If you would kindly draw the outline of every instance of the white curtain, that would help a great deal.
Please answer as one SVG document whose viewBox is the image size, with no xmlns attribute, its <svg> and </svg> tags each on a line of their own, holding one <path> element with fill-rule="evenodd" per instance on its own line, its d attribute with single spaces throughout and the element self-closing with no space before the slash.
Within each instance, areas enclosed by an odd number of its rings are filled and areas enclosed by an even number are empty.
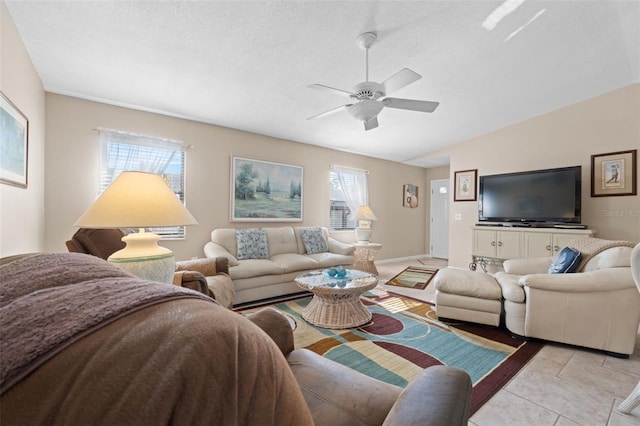
<svg viewBox="0 0 640 426">
<path fill-rule="evenodd" d="M 115 178 L 123 171 L 144 171 L 164 175 L 172 162 L 182 151 L 186 151 L 186 147 L 181 142 L 107 129 L 99 129 L 101 150 L 101 163 L 100 192 L 104 191 Z"/>
<path fill-rule="evenodd" d="M 334 174 L 338 189 L 342 194 L 347 205 L 351 212 L 348 219 L 353 220 L 353 216 L 357 208 L 362 205 L 368 205 L 368 195 L 367 176 L 368 172 L 365 170 L 352 169 L 338 166 L 332 166 L 331 170 Z"/>
</svg>

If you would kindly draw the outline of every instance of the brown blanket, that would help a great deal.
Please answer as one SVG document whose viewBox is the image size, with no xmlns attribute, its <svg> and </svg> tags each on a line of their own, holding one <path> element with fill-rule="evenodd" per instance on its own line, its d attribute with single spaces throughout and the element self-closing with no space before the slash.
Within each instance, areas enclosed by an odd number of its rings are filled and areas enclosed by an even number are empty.
<svg viewBox="0 0 640 426">
<path fill-rule="evenodd" d="M 176 286 L 150 282 L 136 278 L 96 257 L 78 253 L 61 253 L 32 255 L 0 266 L 0 334 L 2 342 L 2 356 L 0 360 L 0 395 L 23 377 L 66 347 L 95 330 L 121 317 L 144 307 L 180 298 L 196 298 L 210 300 L 203 294 Z"/>
</svg>

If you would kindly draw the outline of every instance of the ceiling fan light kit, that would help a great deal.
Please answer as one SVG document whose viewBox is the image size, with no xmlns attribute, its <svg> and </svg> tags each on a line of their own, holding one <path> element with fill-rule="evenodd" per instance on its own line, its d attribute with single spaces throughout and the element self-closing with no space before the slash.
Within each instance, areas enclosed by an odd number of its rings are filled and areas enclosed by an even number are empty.
<svg viewBox="0 0 640 426">
<path fill-rule="evenodd" d="M 377 37 L 376 32 L 366 32 L 357 37 L 356 42 L 359 47 L 365 50 L 366 81 L 356 84 L 351 92 L 319 84 L 312 84 L 307 87 L 319 90 L 326 91 L 343 96 L 349 97 L 352 102 L 307 118 L 309 120 L 326 116 L 346 109 L 352 117 L 363 122 L 366 131 L 378 127 L 377 116 L 385 107 L 430 113 L 438 107 L 439 103 L 435 102 L 385 97 L 390 93 L 400 89 L 420 79 L 421 75 L 405 67 L 382 83 L 368 81 L 368 50 L 373 44 Z"/>
</svg>

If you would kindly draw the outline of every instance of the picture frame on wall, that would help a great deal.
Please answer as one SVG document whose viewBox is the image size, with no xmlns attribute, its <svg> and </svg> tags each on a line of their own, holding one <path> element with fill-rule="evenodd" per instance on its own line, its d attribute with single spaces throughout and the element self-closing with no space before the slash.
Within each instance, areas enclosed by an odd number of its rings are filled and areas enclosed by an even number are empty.
<svg viewBox="0 0 640 426">
<path fill-rule="evenodd" d="M 235 222 L 301 222 L 303 218 L 303 167 L 275 162 L 232 156 L 231 172 L 230 205 L 230 221 Z"/>
<path fill-rule="evenodd" d="M 2 183 L 22 188 L 27 188 L 28 180 L 28 154 L 29 132 L 29 122 L 27 118 L 8 98 L 4 93 L 0 92 L 0 183 Z"/>
<path fill-rule="evenodd" d="M 476 201 L 477 197 L 477 169 L 458 171 L 454 172 L 454 201 Z"/>
<path fill-rule="evenodd" d="M 418 196 L 419 194 L 419 187 L 411 184 L 404 184 L 403 187 L 403 207 L 413 208 L 417 208 L 419 200 Z"/>
<path fill-rule="evenodd" d="M 591 155 L 591 197 L 637 195 L 637 150 L 615 152 Z"/>
</svg>

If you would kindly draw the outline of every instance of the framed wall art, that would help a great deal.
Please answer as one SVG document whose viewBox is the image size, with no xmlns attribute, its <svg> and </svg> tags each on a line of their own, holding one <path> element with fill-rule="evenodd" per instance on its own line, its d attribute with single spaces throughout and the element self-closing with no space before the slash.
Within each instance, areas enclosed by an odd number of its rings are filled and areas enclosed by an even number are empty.
<svg viewBox="0 0 640 426">
<path fill-rule="evenodd" d="M 637 195 L 637 150 L 615 152 L 591 155 L 591 197 Z"/>
<path fill-rule="evenodd" d="M 27 118 L 4 94 L 0 92 L 0 182 L 6 184 L 23 188 L 27 188 L 28 160 L 28 153 L 29 123 Z"/>
<path fill-rule="evenodd" d="M 472 170 L 454 171 L 454 201 L 476 201 L 477 188 L 476 184 L 477 180 L 477 168 Z"/>
<path fill-rule="evenodd" d="M 404 184 L 403 187 L 403 207 L 414 208 L 418 207 L 418 203 L 419 199 L 418 197 L 419 193 L 419 187 L 411 184 Z"/>
<path fill-rule="evenodd" d="M 257 222 L 298 222 L 303 220 L 303 168 L 299 166 L 232 156 L 231 183 L 230 221 Z"/>
</svg>

